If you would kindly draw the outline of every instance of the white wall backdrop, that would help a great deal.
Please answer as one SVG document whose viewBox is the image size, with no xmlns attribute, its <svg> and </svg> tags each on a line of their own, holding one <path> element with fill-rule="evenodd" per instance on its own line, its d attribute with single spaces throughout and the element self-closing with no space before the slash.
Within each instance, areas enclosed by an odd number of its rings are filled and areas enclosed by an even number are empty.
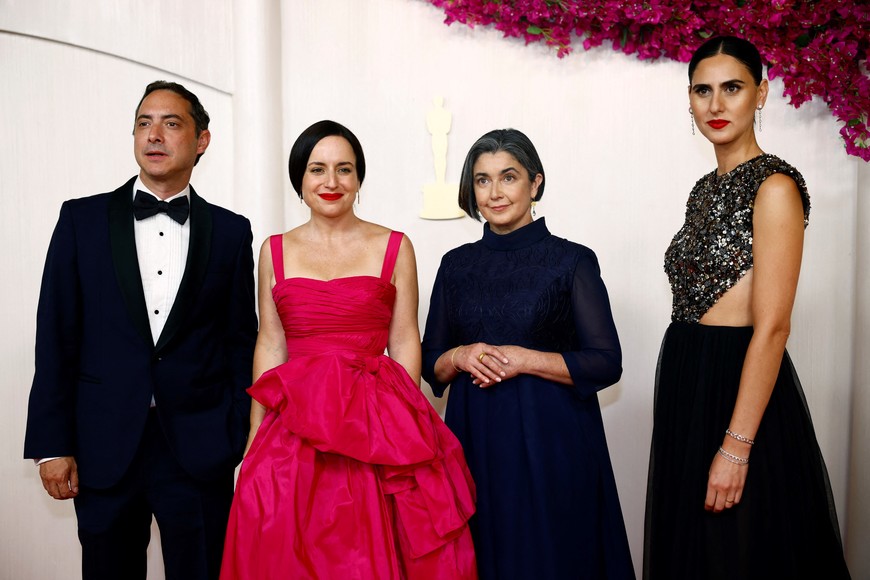
<svg viewBox="0 0 870 580">
<path fill-rule="evenodd" d="M 446 250 L 480 237 L 481 225 L 469 219 L 436 222 L 419 219 L 423 185 L 435 179 L 425 115 L 437 95 L 454 116 L 449 141 L 447 179 L 456 182 L 467 147 L 486 130 L 511 126 L 526 131 L 540 151 L 549 183 L 538 211 L 554 233 L 592 247 L 598 254 L 624 350 L 624 378 L 601 395 L 608 438 L 636 567 L 641 563 L 644 501 L 652 411 L 653 377 L 660 341 L 670 315 L 669 287 L 661 266 L 663 252 L 682 220 L 686 196 L 697 178 L 715 166 L 712 150 L 703 137 L 690 135 L 684 64 L 669 62 L 644 63 L 603 48 L 558 59 L 547 48 L 502 39 L 496 31 L 443 25 L 444 14 L 423 0 L 190 0 L 185 2 L 129 0 L 0 0 L 0 133 L 5 141 L 0 163 L 0 239 L 3 245 L 0 312 L 6 331 L 0 337 L 4 376 L 0 393 L 0 463 L 9 477 L 0 504 L 0 578 L 36 579 L 78 576 L 79 556 L 73 505 L 48 499 L 31 464 L 21 459 L 26 404 L 32 372 L 35 310 L 44 253 L 62 200 L 110 190 L 136 172 L 131 140 L 133 110 L 146 83 L 158 78 L 181 81 L 199 94 L 212 117 L 212 145 L 193 175 L 193 183 L 207 199 L 250 216 L 258 239 L 307 219 L 286 178 L 286 159 L 295 136 L 313 122 L 328 117 L 350 126 L 364 144 L 368 168 L 359 215 L 407 233 L 416 245 L 420 278 L 420 320 L 423 325 L 437 265 Z M 868 448 L 868 369 L 867 294 L 870 242 L 865 232 L 870 202 L 869 165 L 845 154 L 833 119 L 822 104 L 813 101 L 796 111 L 781 96 L 782 84 L 774 80 L 760 136 L 761 146 L 799 167 L 808 182 L 813 206 L 789 348 L 802 379 L 830 474 L 854 577 L 870 576 L 870 562 L 859 551 L 870 538 L 870 484 L 864 462 Z M 149 579 L 163 578 L 155 535 Z"/>
</svg>

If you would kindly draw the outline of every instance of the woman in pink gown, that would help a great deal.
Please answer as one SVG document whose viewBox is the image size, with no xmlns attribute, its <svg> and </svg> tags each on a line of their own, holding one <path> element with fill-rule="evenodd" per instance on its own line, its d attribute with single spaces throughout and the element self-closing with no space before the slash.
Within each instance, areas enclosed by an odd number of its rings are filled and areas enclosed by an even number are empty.
<svg viewBox="0 0 870 580">
<path fill-rule="evenodd" d="M 418 295 L 414 248 L 404 235 L 359 219 L 352 210 L 365 174 L 365 161 L 359 141 L 348 129 L 332 121 L 321 121 L 306 129 L 292 147 L 289 164 L 291 184 L 311 211 L 310 221 L 284 234 L 270 237 L 262 246 L 259 263 L 260 328 L 254 359 L 250 445 L 240 471 L 228 528 L 221 579 L 346 578 L 476 578 L 475 560 L 467 522 L 474 511 L 474 487 L 460 446 L 419 389 L 421 358 L 417 317 Z"/>
</svg>

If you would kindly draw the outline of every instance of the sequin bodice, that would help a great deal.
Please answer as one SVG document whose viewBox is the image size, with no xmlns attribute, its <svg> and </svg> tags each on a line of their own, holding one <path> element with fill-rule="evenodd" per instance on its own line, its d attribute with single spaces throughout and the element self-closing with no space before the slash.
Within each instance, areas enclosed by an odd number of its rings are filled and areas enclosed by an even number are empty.
<svg viewBox="0 0 870 580">
<path fill-rule="evenodd" d="M 729 173 L 719 176 L 714 171 L 701 178 L 696 184 L 689 197 L 683 226 L 674 237 L 665 255 L 665 270 L 669 278 L 673 294 L 672 321 L 696 322 L 733 286 L 752 268 L 753 213 L 755 197 L 762 182 L 775 172 L 785 174 L 795 181 L 803 201 L 805 227 L 808 223 L 810 204 L 804 179 L 796 169 L 775 156 L 763 154 L 739 165 Z"/>
</svg>

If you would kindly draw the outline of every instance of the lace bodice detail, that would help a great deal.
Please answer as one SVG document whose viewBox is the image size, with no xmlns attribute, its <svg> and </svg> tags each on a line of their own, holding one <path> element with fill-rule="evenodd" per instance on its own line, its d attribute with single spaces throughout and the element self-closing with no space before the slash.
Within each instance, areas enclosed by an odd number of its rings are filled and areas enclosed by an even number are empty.
<svg viewBox="0 0 870 580">
<path fill-rule="evenodd" d="M 587 396 L 617 381 L 621 370 L 621 352 L 606 290 L 601 278 L 597 258 L 591 249 L 552 235 L 542 218 L 509 233 L 498 236 L 485 223 L 483 237 L 480 241 L 451 250 L 443 258 L 433 290 L 423 343 L 424 377 L 439 397 L 447 385 L 439 382 L 433 373 L 436 360 L 442 353 L 458 345 L 480 342 L 498 345 L 516 345 L 534 350 L 562 353 L 577 392 Z"/>
</svg>

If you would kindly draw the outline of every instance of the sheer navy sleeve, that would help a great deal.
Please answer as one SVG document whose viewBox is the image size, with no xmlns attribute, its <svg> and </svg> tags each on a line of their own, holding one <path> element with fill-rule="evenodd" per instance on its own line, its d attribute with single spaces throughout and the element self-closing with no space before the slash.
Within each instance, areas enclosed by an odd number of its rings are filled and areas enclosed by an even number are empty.
<svg viewBox="0 0 870 580">
<path fill-rule="evenodd" d="M 433 288 L 422 344 L 422 375 L 424 379 L 430 386 L 435 396 L 442 397 L 449 383 L 440 383 L 435 377 L 435 364 L 438 359 L 445 351 L 458 345 L 450 327 L 448 307 L 444 285 L 444 270 L 443 261 L 439 268 Z"/>
<path fill-rule="evenodd" d="M 575 387 L 581 396 L 591 396 L 600 390 L 617 382 L 622 374 L 621 362 L 622 358 L 620 345 L 610 306 L 607 290 L 600 276 L 600 270 L 595 253 L 588 249 L 578 260 L 574 272 L 571 295 L 573 320 L 576 329 L 578 346 L 576 350 L 562 353 Z"/>
</svg>

